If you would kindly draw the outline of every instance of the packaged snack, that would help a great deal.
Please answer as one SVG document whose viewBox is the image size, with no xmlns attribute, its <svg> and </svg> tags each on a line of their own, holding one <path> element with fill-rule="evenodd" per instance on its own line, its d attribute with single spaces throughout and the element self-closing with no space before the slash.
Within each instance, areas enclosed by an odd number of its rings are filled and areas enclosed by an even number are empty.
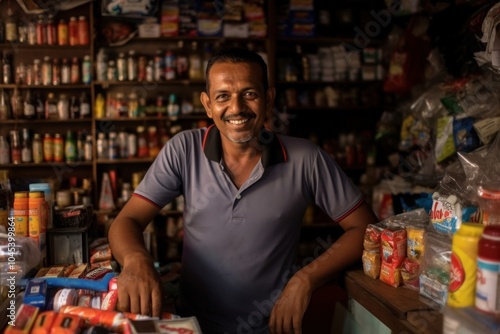
<svg viewBox="0 0 500 334">
<path fill-rule="evenodd" d="M 379 224 L 369 224 L 366 229 L 365 232 L 364 237 L 364 241 L 363 245 L 365 250 L 370 251 L 380 251 L 381 241 L 381 235 L 384 228 L 384 226 Z"/>
<path fill-rule="evenodd" d="M 421 226 L 406 226 L 407 236 L 407 257 L 416 261 L 420 260 L 424 253 L 424 244 L 425 226 L 419 225 Z"/>
<path fill-rule="evenodd" d="M 401 269 L 401 273 L 403 284 L 403 286 L 412 290 L 419 291 L 419 264 L 416 260 L 407 257 L 403 262 Z"/>
<path fill-rule="evenodd" d="M 402 262 L 406 256 L 406 242 L 407 238 L 405 229 L 398 226 L 390 226 L 383 230 L 381 237 L 382 249 L 381 253 L 382 257 L 382 262 L 399 266 Z"/>
<path fill-rule="evenodd" d="M 374 279 L 378 278 L 380 274 L 381 265 L 381 261 L 380 252 L 378 251 L 369 251 L 365 250 L 363 251 L 362 260 L 364 273 L 368 276 Z"/>
<path fill-rule="evenodd" d="M 402 279 L 401 278 L 401 269 L 400 264 L 383 262 L 381 264 L 380 276 L 380 280 L 394 287 L 398 287 L 401 283 Z"/>
</svg>

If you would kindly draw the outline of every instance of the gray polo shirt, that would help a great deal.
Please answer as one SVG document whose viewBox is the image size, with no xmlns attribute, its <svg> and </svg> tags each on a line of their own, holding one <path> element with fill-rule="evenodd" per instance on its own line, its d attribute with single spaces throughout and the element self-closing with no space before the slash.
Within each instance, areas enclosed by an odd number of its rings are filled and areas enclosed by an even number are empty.
<svg viewBox="0 0 500 334">
<path fill-rule="evenodd" d="M 284 285 L 291 276 L 301 229 L 301 222 L 308 204 L 315 203 L 334 220 L 340 220 L 358 207 L 364 199 L 357 187 L 353 185 L 334 161 L 319 147 L 304 139 L 278 135 L 265 131 L 261 133 L 262 142 L 269 143 L 260 147 L 263 151 L 261 159 L 240 189 L 236 188 L 225 171 L 221 153 L 221 140 L 219 131 L 214 125 L 208 128 L 183 131 L 167 142 L 139 185 L 134 194 L 162 207 L 181 194 L 185 196 L 184 234 L 181 285 L 182 303 L 187 313 L 197 316 L 204 333 L 265 333 L 270 312 Z"/>
</svg>

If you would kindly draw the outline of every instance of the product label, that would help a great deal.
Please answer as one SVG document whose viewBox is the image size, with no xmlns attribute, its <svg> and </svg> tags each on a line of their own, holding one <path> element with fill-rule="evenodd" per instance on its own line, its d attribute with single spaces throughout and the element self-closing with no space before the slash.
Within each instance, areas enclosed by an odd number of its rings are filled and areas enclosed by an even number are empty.
<svg viewBox="0 0 500 334">
<path fill-rule="evenodd" d="M 500 312 L 500 299 L 498 294 L 500 290 L 498 286 L 500 282 L 499 278 L 500 274 L 500 263 L 481 259 L 478 259 L 477 264 L 478 268 L 477 273 L 476 295 L 475 304 L 477 308 L 485 312 L 496 313 Z"/>
</svg>

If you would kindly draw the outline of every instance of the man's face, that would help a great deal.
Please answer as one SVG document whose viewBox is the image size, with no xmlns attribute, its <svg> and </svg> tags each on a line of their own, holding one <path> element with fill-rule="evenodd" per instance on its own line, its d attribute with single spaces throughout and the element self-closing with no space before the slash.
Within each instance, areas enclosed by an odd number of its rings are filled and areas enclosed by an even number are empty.
<svg viewBox="0 0 500 334">
<path fill-rule="evenodd" d="M 210 83 L 210 90 L 208 94 L 202 93 L 201 100 L 206 110 L 208 117 L 212 118 L 223 137 L 222 140 L 228 139 L 232 142 L 237 143 L 248 143 L 258 132 L 263 126 L 267 116 L 271 111 L 274 95 L 274 89 L 268 89 L 268 93 L 264 91 L 261 68 L 257 64 L 251 63 L 238 63 L 225 62 L 214 64 L 210 70 L 208 79 Z"/>
</svg>

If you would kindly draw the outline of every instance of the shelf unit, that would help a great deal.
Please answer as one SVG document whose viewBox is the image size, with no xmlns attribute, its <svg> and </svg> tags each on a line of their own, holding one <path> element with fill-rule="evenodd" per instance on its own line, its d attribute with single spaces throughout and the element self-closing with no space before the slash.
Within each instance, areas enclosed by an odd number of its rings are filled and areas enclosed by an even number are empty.
<svg viewBox="0 0 500 334">
<path fill-rule="evenodd" d="M 203 112 L 173 117 L 150 115 L 132 118 L 96 117 L 94 108 L 97 95 L 148 87 L 148 96 L 156 96 L 165 92 L 177 92 L 182 95 L 204 90 L 205 80 L 180 79 L 155 82 L 137 81 L 100 81 L 94 80 L 89 84 L 34 85 L 18 84 L 0 84 L 0 89 L 11 92 L 16 89 L 21 91 L 32 90 L 46 95 L 50 92 L 57 94 L 79 94 L 83 91 L 87 93 L 91 107 L 91 118 L 83 119 L 51 120 L 34 120 L 12 119 L 0 121 L 0 135 L 7 135 L 11 129 L 20 129 L 25 127 L 40 133 L 49 132 L 84 131 L 92 135 L 94 151 L 91 162 L 57 163 L 33 163 L 11 164 L 3 166 L 9 170 L 13 185 L 19 185 L 32 179 L 47 178 L 55 178 L 61 183 L 69 177 L 91 178 L 94 182 L 93 201 L 97 208 L 100 181 L 102 172 L 114 169 L 118 170 L 119 177 L 128 181 L 132 173 L 146 170 L 154 158 L 97 159 L 96 148 L 97 134 L 103 131 L 103 126 L 110 125 L 117 129 L 128 129 L 140 125 L 147 126 L 169 122 L 189 127 L 196 123 L 209 121 Z M 266 52 L 267 56 L 270 85 L 277 88 L 278 96 L 283 95 L 287 89 L 312 89 L 329 86 L 340 89 L 377 89 L 381 87 L 381 82 L 376 80 L 332 81 L 313 80 L 309 81 L 280 81 L 278 73 L 281 58 L 297 45 L 301 45 L 306 52 L 322 47 L 352 42 L 354 35 L 342 36 L 338 33 L 334 33 L 330 36 L 306 37 L 282 37 L 280 31 L 280 9 L 286 0 L 266 1 L 268 31 L 266 38 L 186 37 L 134 38 L 124 45 L 113 47 L 106 46 L 99 37 L 98 28 L 100 20 L 99 3 L 90 2 L 68 11 L 56 13 L 55 19 L 84 15 L 88 18 L 91 33 L 90 44 L 85 46 L 33 45 L 4 43 L 0 44 L 0 50 L 12 51 L 13 69 L 21 62 L 26 64 L 46 55 L 58 58 L 90 55 L 94 79 L 97 54 L 100 48 L 105 48 L 116 54 L 132 49 L 153 56 L 156 49 L 174 48 L 179 41 L 185 41 L 184 46 L 187 51 L 192 41 L 201 46 L 205 43 L 219 46 L 236 45 L 246 47 L 250 44 Z M 288 113 L 293 115 L 288 130 L 289 134 L 306 137 L 316 134 L 320 139 L 320 144 L 342 128 L 363 128 L 372 129 L 382 109 L 381 103 L 377 102 L 369 105 L 356 105 L 340 104 L 336 106 L 293 105 L 287 104 L 275 105 L 278 110 L 286 109 Z M 344 164 L 346 170 L 359 174 L 364 171 L 364 164 L 354 164 L 349 166 Z M 372 3 L 356 1 L 353 5 L 354 10 L 363 6 L 371 8 Z M 336 5 L 346 7 L 346 0 L 337 4 L 328 4 L 333 11 Z M 0 4 L 0 10 L 5 11 L 8 3 L 4 2 Z M 378 45 L 381 41 L 373 39 L 370 45 Z M 10 1 L 13 7 L 18 6 L 14 1 Z M 30 20 L 36 16 L 25 15 Z M 17 7 L 17 13 L 21 14 L 21 9 Z M 357 22 L 361 27 L 365 22 Z"/>
</svg>

